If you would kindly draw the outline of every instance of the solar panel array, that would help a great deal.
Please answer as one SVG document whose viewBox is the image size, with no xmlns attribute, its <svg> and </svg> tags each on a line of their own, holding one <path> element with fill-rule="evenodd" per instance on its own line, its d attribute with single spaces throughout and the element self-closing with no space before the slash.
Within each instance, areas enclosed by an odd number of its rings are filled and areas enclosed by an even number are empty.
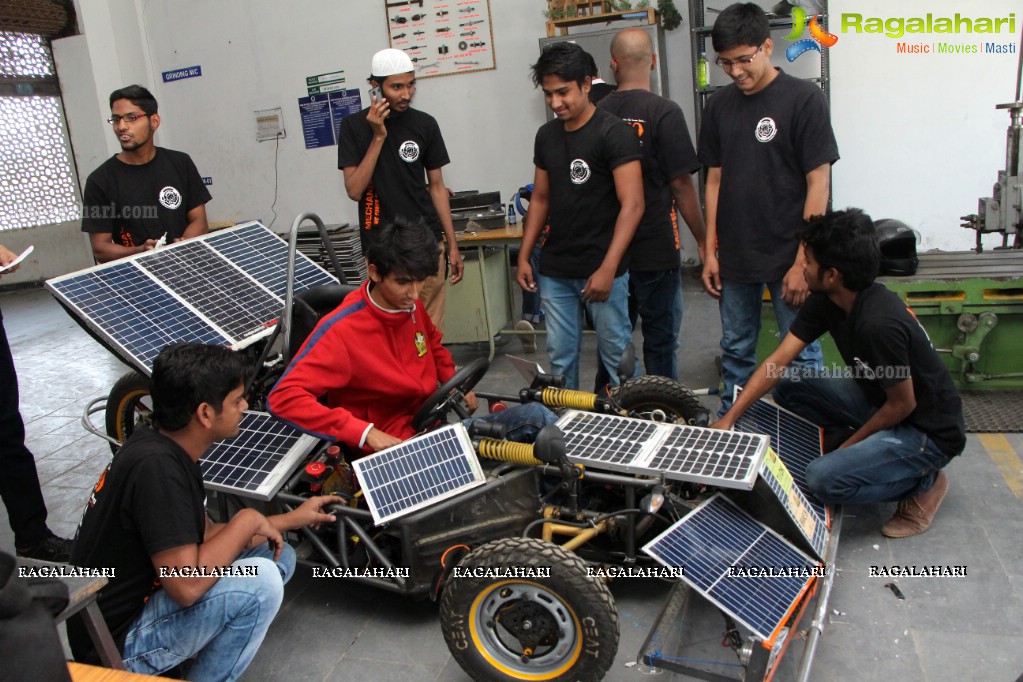
<svg viewBox="0 0 1023 682">
<path fill-rule="evenodd" d="M 234 438 L 216 443 L 204 454 L 200 461 L 204 482 L 207 488 L 267 501 L 273 497 L 298 463 L 313 449 L 318 441 L 314 437 L 300 433 L 266 413 L 250 411 L 243 414 L 239 434 Z"/>
<path fill-rule="evenodd" d="M 706 598 L 770 645 L 785 621 L 809 588 L 820 564 L 809 558 L 771 530 L 750 517 L 719 492 L 645 546 L 642 550 L 665 566 L 684 567 L 683 579 Z"/>
<path fill-rule="evenodd" d="M 813 496 L 806 483 L 806 466 L 821 455 L 821 429 L 810 422 L 770 402 L 760 400 L 751 405 L 736 424 L 737 431 L 767 434 L 771 438 L 772 448 L 761 465 L 760 476 L 768 486 L 798 530 L 803 535 L 818 557 L 823 558 L 829 534 L 830 514 L 828 507 Z"/>
<path fill-rule="evenodd" d="M 668 478 L 747 490 L 753 487 L 760 462 L 767 450 L 768 441 L 765 436 L 674 424 L 664 424 L 618 416 L 576 411 L 569 411 L 556 422 L 565 434 L 567 458 L 572 462 L 594 467 L 648 475 L 663 475 Z"/>
<path fill-rule="evenodd" d="M 830 512 L 826 505 L 813 496 L 806 482 L 806 468 L 808 464 L 822 455 L 822 429 L 818 426 L 794 413 L 765 400 L 759 400 L 752 404 L 735 424 L 735 429 L 742 432 L 764 434 L 771 438 L 771 446 L 785 464 L 794 482 L 817 515 L 830 521 Z"/>
<path fill-rule="evenodd" d="M 485 477 L 465 428 L 459 423 L 423 435 L 354 461 L 353 466 L 375 523 L 379 525 L 454 496 L 484 483 Z"/>
<path fill-rule="evenodd" d="M 148 375 L 154 358 L 167 344 L 178 342 L 197 342 L 242 348 L 271 333 L 283 309 L 286 290 L 287 244 L 267 228 L 255 222 L 189 240 L 49 280 L 46 286 L 79 317 L 117 350 L 127 360 Z M 336 279 L 300 254 L 296 258 L 295 293 L 317 285 L 337 283 Z"/>
</svg>

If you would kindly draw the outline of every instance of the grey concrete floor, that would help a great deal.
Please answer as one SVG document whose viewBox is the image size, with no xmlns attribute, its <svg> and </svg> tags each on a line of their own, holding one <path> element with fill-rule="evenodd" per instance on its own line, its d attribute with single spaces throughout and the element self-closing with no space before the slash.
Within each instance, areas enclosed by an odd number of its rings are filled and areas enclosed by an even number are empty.
<svg viewBox="0 0 1023 682">
<path fill-rule="evenodd" d="M 966 452 L 948 467 L 951 488 L 931 531 L 912 539 L 888 540 L 877 529 L 892 512 L 893 505 L 846 509 L 829 612 L 813 668 L 813 680 L 1014 680 L 1023 670 L 1023 462 L 1023 438 L 1015 434 L 970 435 Z M 285 604 L 244 680 L 362 680 L 411 682 L 468 680 L 447 652 L 437 620 L 435 603 L 413 601 L 339 580 L 315 580 L 303 569 L 286 588 Z M 49 510 L 50 528 L 67 537 L 74 533 L 87 496 L 110 455 L 106 443 L 84 431 L 78 421 L 85 403 L 106 393 L 126 368 L 82 331 L 44 290 L 31 290 L 0 296 L 0 303 L 19 374 L 22 412 Z M 619 612 L 622 634 L 618 655 L 606 680 L 640 680 L 645 673 L 630 665 L 668 592 L 665 582 L 621 579 L 611 585 Z M 714 385 L 719 325 L 715 303 L 687 280 L 682 345 L 679 352 L 683 381 L 695 388 Z M 884 586 L 890 579 L 868 577 L 871 565 L 966 565 L 966 578 L 897 578 L 904 601 Z M 706 651 L 720 651 L 721 621 L 707 606 L 696 605 L 695 627 L 685 649 L 664 648 L 667 655 L 706 657 Z M 517 338 L 508 338 L 480 389 L 515 392 L 522 382 L 501 353 L 523 354 Z M 798 632 L 777 679 L 786 679 L 798 660 L 802 643 Z M 593 375 L 594 338 L 584 340 L 584 378 Z M 451 347 L 460 364 L 481 354 L 476 346 Z M 0 520 L 0 548 L 13 552 L 13 540 L 5 519 Z M 538 352 L 531 356 L 546 365 L 542 341 Z M 707 397 L 707 404 L 716 408 L 716 398 Z M 688 679 L 667 674 L 660 679 Z"/>
</svg>

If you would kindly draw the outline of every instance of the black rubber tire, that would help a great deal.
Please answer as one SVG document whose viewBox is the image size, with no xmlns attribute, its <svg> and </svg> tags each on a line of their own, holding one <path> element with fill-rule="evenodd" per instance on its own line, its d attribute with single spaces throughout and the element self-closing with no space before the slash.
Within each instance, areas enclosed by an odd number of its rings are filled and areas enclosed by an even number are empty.
<svg viewBox="0 0 1023 682">
<path fill-rule="evenodd" d="M 611 398 L 615 401 L 633 417 L 650 419 L 658 409 L 670 423 L 705 426 L 709 424 L 710 412 L 704 407 L 699 398 L 685 385 L 665 377 L 649 375 L 628 379 L 624 384 L 611 390 Z"/>
<path fill-rule="evenodd" d="M 583 682 L 601 680 L 614 661 L 619 641 L 618 613 L 611 594 L 603 579 L 587 575 L 586 566 L 578 556 L 552 543 L 533 538 L 503 538 L 486 544 L 463 557 L 447 581 L 440 606 L 440 617 L 444 636 L 451 654 L 466 673 L 479 682 L 509 682 L 527 680 L 547 680 L 551 682 Z M 510 567 L 549 568 L 549 577 L 482 577 L 459 575 L 458 570 L 504 569 Z M 527 654 L 523 654 L 523 642 L 513 629 L 526 636 L 524 622 L 528 618 L 531 632 L 549 633 Z"/>
<path fill-rule="evenodd" d="M 151 423 L 150 383 L 149 378 L 132 370 L 119 378 L 108 394 L 105 413 L 105 427 L 107 435 L 122 443 L 132 434 L 138 422 Z M 116 453 L 118 447 L 111 444 L 112 451 Z"/>
</svg>

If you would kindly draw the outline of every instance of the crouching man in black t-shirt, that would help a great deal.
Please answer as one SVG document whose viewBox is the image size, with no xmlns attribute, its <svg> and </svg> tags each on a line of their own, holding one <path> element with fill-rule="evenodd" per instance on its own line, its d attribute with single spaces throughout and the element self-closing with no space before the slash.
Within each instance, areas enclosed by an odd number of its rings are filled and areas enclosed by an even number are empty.
<svg viewBox="0 0 1023 682">
<path fill-rule="evenodd" d="M 108 585 L 101 591 L 97 603 L 122 652 L 127 670 L 155 675 L 195 658 L 187 677 L 191 680 L 233 680 L 240 676 L 255 655 L 283 599 L 283 585 L 292 576 L 296 559 L 294 550 L 282 540 L 282 531 L 334 521 L 334 517 L 321 511 L 325 505 L 343 500 L 335 497 L 313 497 L 291 513 L 267 517 L 253 509 L 242 509 L 226 524 L 211 523 L 204 510 L 205 497 L 198 459 L 215 441 L 236 436 L 247 403 L 243 394 L 248 367 L 242 358 L 224 347 L 183 344 L 167 347 L 154 361 L 151 385 L 155 429 L 140 427 L 125 443 L 102 474 L 87 505 L 71 555 L 71 564 L 111 571 Z M 67 635 L 76 659 L 90 662 L 97 657 L 81 620 L 70 618 Z"/>
<path fill-rule="evenodd" d="M 900 298 L 875 281 L 880 257 L 871 218 L 856 208 L 811 218 L 802 236 L 806 254 L 804 275 L 811 292 L 778 349 L 757 369 L 731 409 L 713 426 L 730 429 L 748 406 L 773 388 L 776 402 L 825 428 L 825 444 L 839 447 L 807 466 L 807 482 L 814 494 L 825 503 L 858 504 L 899 500 L 897 512 L 880 530 L 887 537 L 909 537 L 927 530 L 949 486 L 942 468 L 966 446 L 961 398 L 922 326 Z M 801 350 L 828 331 L 848 366 L 817 377 L 802 369 L 788 367 Z"/>
</svg>

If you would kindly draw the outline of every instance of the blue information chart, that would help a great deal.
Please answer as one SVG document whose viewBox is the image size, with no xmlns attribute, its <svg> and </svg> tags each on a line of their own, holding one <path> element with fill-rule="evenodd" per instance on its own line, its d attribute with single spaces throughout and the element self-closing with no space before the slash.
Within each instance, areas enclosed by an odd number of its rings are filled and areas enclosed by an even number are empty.
<svg viewBox="0 0 1023 682">
<path fill-rule="evenodd" d="M 356 113 L 362 109 L 361 94 L 360 90 L 356 88 L 352 88 L 328 93 L 330 104 L 331 115 L 335 140 L 338 140 L 340 136 L 340 127 L 341 119 L 348 115 Z"/>
<path fill-rule="evenodd" d="M 299 98 L 299 106 L 306 149 L 325 147 L 336 144 L 334 132 L 331 123 L 330 103 L 327 95 L 320 94 Z"/>
<path fill-rule="evenodd" d="M 361 94 L 357 87 L 321 94 L 312 95 L 298 99 L 306 149 L 311 149 L 336 145 L 339 137 L 341 119 L 362 109 Z"/>
</svg>

